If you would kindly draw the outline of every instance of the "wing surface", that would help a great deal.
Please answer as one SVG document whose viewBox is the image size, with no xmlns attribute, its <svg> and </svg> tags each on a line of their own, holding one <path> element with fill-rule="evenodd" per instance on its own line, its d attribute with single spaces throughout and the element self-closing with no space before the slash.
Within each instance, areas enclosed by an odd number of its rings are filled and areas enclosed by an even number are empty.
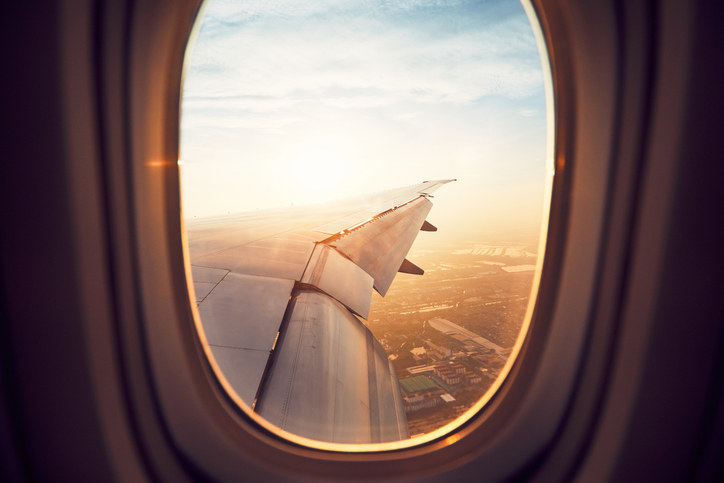
<svg viewBox="0 0 724 483">
<path fill-rule="evenodd" d="M 405 258 L 419 230 L 435 230 L 425 219 L 432 206 L 430 193 L 451 180 L 438 180 L 342 201 L 281 210 L 260 212 L 187 222 L 187 229 L 194 290 L 204 332 L 218 366 L 233 389 L 254 410 L 279 427 L 309 438 L 325 441 L 362 443 L 400 440 L 409 436 L 396 377 L 384 350 L 365 325 L 373 288 L 384 296 L 398 271 L 421 274 L 421 270 Z"/>
</svg>

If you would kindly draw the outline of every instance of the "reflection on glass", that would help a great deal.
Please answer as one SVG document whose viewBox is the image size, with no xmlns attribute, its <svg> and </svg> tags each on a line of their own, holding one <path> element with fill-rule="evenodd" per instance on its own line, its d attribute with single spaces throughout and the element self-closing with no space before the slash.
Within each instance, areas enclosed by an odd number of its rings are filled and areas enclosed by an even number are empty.
<svg viewBox="0 0 724 483">
<path fill-rule="evenodd" d="M 546 98 L 537 44 L 524 10 L 516 1 L 471 2 L 231 2 L 212 0 L 206 5 L 196 41 L 188 55 L 182 105 L 181 154 L 182 190 L 193 285 L 207 356 L 233 400 L 263 425 L 291 439 L 314 446 L 348 450 L 392 448 L 428 440 L 454 428 L 469 411 L 480 408 L 505 375 L 527 324 L 526 315 L 534 300 L 541 252 L 540 235 L 550 171 L 546 148 Z"/>
</svg>

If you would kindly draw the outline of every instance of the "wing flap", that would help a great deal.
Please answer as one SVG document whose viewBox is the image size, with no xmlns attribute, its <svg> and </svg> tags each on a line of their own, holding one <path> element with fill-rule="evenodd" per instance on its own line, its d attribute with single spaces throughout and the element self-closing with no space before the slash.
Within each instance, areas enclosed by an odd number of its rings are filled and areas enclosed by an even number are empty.
<svg viewBox="0 0 724 483">
<path fill-rule="evenodd" d="M 399 412 L 395 395 L 400 390 L 390 373 L 386 353 L 367 328 L 342 305 L 330 297 L 315 291 L 300 291 L 293 297 L 291 310 L 278 344 L 265 384 L 259 396 L 256 411 L 266 419 L 283 429 L 316 440 L 344 443 L 366 443 L 398 440 L 407 437 L 407 425 L 404 413 Z"/>
<path fill-rule="evenodd" d="M 433 204 L 425 197 L 421 196 L 416 199 L 378 216 L 363 225 L 328 242 L 332 246 L 353 261 L 374 278 L 374 287 L 381 295 L 385 295 L 423 224 Z"/>
<path fill-rule="evenodd" d="M 369 316 L 370 301 L 373 285 L 373 278 L 353 262 L 344 257 L 331 247 L 323 244 L 318 243 L 302 278 L 302 283 L 310 285 L 328 294 L 344 305 L 353 312 L 365 318 Z"/>
<path fill-rule="evenodd" d="M 423 271 L 404 259 L 420 230 L 435 229 L 424 221 L 431 207 L 430 193 L 450 180 L 428 182 L 337 203 L 222 217 L 216 219 L 188 222 L 188 235 L 194 287 L 203 329 L 213 356 L 226 381 L 246 403 L 274 424 L 297 434 L 324 441 L 345 442 L 371 442 L 399 440 L 408 437 L 407 425 L 395 373 L 382 346 L 354 314 L 368 318 L 372 288 L 385 295 L 398 270 L 419 272 Z"/>
</svg>

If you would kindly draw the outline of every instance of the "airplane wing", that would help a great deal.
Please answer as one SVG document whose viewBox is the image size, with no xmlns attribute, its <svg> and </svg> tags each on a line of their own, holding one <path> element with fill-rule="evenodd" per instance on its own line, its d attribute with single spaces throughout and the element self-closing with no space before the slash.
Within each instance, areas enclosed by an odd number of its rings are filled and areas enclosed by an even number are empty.
<svg viewBox="0 0 724 483">
<path fill-rule="evenodd" d="M 232 388 L 253 410 L 278 427 L 301 436 L 328 442 L 363 443 L 394 441 L 409 437 L 397 379 L 385 351 L 366 326 L 373 288 L 384 296 L 398 271 L 422 274 L 422 270 L 404 258 L 420 230 L 436 230 L 425 219 L 431 208 L 430 193 L 451 180 L 437 180 L 330 204 L 261 212 L 186 222 L 194 289 L 204 333 L 215 360 Z"/>
</svg>

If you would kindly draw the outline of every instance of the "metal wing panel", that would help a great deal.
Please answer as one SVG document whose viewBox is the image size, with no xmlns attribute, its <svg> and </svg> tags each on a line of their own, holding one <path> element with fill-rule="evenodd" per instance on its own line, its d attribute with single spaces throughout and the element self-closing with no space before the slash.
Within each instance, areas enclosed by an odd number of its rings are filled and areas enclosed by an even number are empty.
<svg viewBox="0 0 724 483">
<path fill-rule="evenodd" d="M 380 212 L 364 211 L 342 218 L 314 228 L 315 231 L 330 235 L 336 234 L 365 221 L 369 220 Z"/>
<path fill-rule="evenodd" d="M 315 231 L 331 234 L 338 233 L 364 222 L 385 211 L 399 207 L 423 195 L 429 195 L 443 185 L 454 180 L 441 180 L 437 181 L 429 181 L 414 185 L 356 198 L 341 204 L 340 208 L 348 207 L 347 212 L 343 217 L 332 218 L 324 224 L 314 227 Z"/>
<path fill-rule="evenodd" d="M 292 280 L 300 280 L 314 247 L 314 243 L 308 240 L 301 240 L 288 237 L 272 237 L 268 239 L 256 241 L 245 245 L 232 247 L 192 259 L 192 264 L 225 269 L 235 273 Z"/>
<path fill-rule="evenodd" d="M 227 273 L 215 286 L 214 290 L 199 303 L 198 307 L 205 336 L 220 369 L 234 390 L 248 405 L 252 406 L 272 349 L 275 343 L 293 287 L 293 281 L 231 273 Z"/>
<path fill-rule="evenodd" d="M 424 194 L 427 195 L 451 180 L 426 182 L 406 187 L 356 197 L 346 200 L 238 214 L 198 220 L 194 219 L 185 221 L 188 237 L 188 243 L 192 265 L 197 265 L 198 258 L 283 234 L 294 236 L 303 235 L 313 242 L 326 238 L 324 234 L 333 234 L 365 221 L 377 214 L 406 203 Z M 319 229 L 333 223 L 337 229 L 333 231 Z"/>
<path fill-rule="evenodd" d="M 212 345 L 211 348 L 214 359 L 225 378 L 239 397 L 251 407 L 253 404 L 266 367 L 269 359 L 269 351 L 217 346 Z"/>
<path fill-rule="evenodd" d="M 198 307 L 208 344 L 223 346 L 271 351 L 294 285 L 294 281 L 229 273 L 206 298 Z"/>
<path fill-rule="evenodd" d="M 203 301 L 216 286 L 229 272 L 228 270 L 197 266 L 192 266 L 192 275 L 195 295 L 197 304 Z"/>
<path fill-rule="evenodd" d="M 336 442 L 371 442 L 399 440 L 407 437 L 407 426 L 396 377 L 383 349 L 353 312 L 367 318 L 372 286 L 384 295 L 430 210 L 429 194 L 447 181 L 424 183 L 339 202 L 229 216 L 187 223 L 194 287 L 203 329 L 217 365 L 236 393 L 264 417 L 286 430 L 315 439 Z"/>
<path fill-rule="evenodd" d="M 403 261 L 414 241 L 432 206 L 431 202 L 423 196 L 373 220 L 329 243 L 353 261 L 374 278 L 374 287 L 381 295 L 385 295 Z"/>
<path fill-rule="evenodd" d="M 389 382 L 392 389 L 392 396 L 394 400 L 394 404 L 395 416 L 393 421 L 392 416 L 387 416 L 389 420 L 385 419 L 382 424 L 390 430 L 389 440 L 394 440 L 395 430 L 400 439 L 406 439 L 410 437 L 409 430 L 407 423 L 407 419 L 402 398 L 401 390 L 395 369 L 385 352 L 385 357 L 388 369 L 387 373 Z M 396 420 L 397 428 L 393 428 Z M 386 411 L 385 415 L 389 414 Z"/>
<path fill-rule="evenodd" d="M 316 440 L 344 443 L 365 443 L 398 440 L 406 427 L 406 420 L 400 420 L 395 406 L 394 393 L 389 386 L 391 377 L 388 371 L 380 373 L 379 369 L 387 359 L 384 351 L 365 326 L 343 306 L 330 297 L 315 291 L 301 291 L 294 296 L 288 321 L 275 350 L 274 360 L 256 406 L 257 412 L 270 422 L 285 430 Z"/>
<path fill-rule="evenodd" d="M 318 244 L 302 278 L 302 283 L 313 286 L 326 293 L 343 304 L 352 311 L 366 319 L 369 314 L 373 284 L 373 278 L 354 263 L 340 254 L 332 248 L 323 244 Z"/>
<path fill-rule="evenodd" d="M 370 393 L 370 404 L 372 441 L 395 441 L 408 438 L 409 432 L 398 380 L 394 369 L 385 350 L 368 330 L 367 335 L 367 358 Z"/>
</svg>

